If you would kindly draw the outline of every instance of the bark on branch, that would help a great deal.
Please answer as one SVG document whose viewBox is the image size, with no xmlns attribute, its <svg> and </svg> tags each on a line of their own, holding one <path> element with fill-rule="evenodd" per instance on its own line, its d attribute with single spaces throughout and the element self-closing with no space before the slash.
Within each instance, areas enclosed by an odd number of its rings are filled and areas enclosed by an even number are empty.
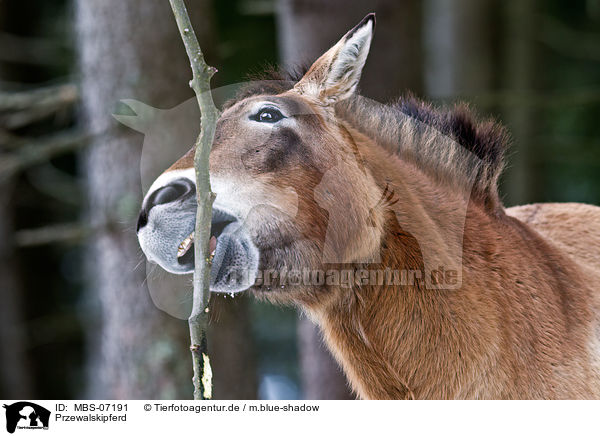
<svg viewBox="0 0 600 436">
<path fill-rule="evenodd" d="M 209 176 L 209 156 L 219 112 L 214 104 L 210 90 L 210 80 L 217 70 L 213 67 L 207 65 L 191 23 L 183 0 L 169 0 L 190 62 L 193 75 L 190 85 L 195 92 L 201 113 L 201 131 L 195 145 L 195 164 L 197 199 L 198 203 L 194 241 L 195 267 L 193 285 L 193 306 L 189 321 L 192 355 L 194 371 L 194 399 L 210 399 L 212 395 L 212 372 L 208 355 L 206 332 L 208 323 L 208 309 L 210 270 L 211 262 L 209 250 L 210 228 L 212 216 L 212 206 L 215 196 L 211 190 Z"/>
</svg>

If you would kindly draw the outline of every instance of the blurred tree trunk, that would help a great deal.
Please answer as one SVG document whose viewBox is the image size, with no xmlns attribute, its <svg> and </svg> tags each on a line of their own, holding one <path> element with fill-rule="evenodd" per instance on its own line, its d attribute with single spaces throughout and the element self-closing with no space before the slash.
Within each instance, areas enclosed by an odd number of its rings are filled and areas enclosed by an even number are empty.
<svg viewBox="0 0 600 436">
<path fill-rule="evenodd" d="M 379 101 L 386 101 L 396 96 L 402 91 L 409 90 L 418 94 L 423 90 L 423 76 L 422 72 L 423 54 L 421 40 L 421 2 L 417 0 L 379 0 L 368 2 L 357 0 L 331 0 L 324 2 L 313 0 L 280 0 L 278 4 L 278 35 L 280 58 L 284 65 L 293 66 L 309 64 L 333 45 L 368 13 L 376 12 L 376 29 L 369 56 L 360 83 L 361 94 Z"/>
<path fill-rule="evenodd" d="M 313 0 L 281 0 L 278 4 L 278 27 L 281 61 L 288 66 L 302 65 L 313 61 L 335 43 L 369 12 L 376 12 L 376 30 L 369 57 L 360 84 L 361 94 L 380 101 L 388 101 L 407 89 L 421 95 L 423 86 L 422 74 L 423 56 L 421 40 L 421 2 L 417 0 L 380 0 L 371 2 L 335 0 L 324 2 Z M 305 399 L 353 399 L 340 368 L 324 345 L 318 328 L 305 317 L 300 317 L 298 324 L 298 334 L 301 375 Z"/>
<path fill-rule="evenodd" d="M 15 259 L 13 216 L 15 206 L 12 199 L 15 182 L 12 179 L 0 184 L 0 327 L 0 390 L 0 398 L 31 398 L 35 396 L 32 388 L 31 369 L 27 359 L 27 337 L 21 297 L 22 293 L 21 282 Z M 4 30 L 4 25 L 7 19 L 5 3 L 0 2 L 0 32 Z M 0 84 L 5 78 L 4 65 L 0 63 Z"/>
<path fill-rule="evenodd" d="M 426 49 L 425 64 L 425 86 L 427 95 L 436 98 L 450 98 L 458 96 L 475 96 L 481 93 L 489 93 L 494 84 L 496 66 L 494 15 L 497 11 L 497 0 L 425 0 L 424 5 L 424 36 Z"/>
<path fill-rule="evenodd" d="M 327 399 L 352 399 L 355 397 L 350 390 L 345 376 L 340 367 L 331 354 L 324 343 L 319 328 L 305 316 L 300 316 L 297 325 L 298 347 L 301 380 L 302 384 L 303 398 L 308 400 Z"/>
<path fill-rule="evenodd" d="M 504 5 L 505 40 L 503 77 L 505 77 L 504 87 L 509 94 L 525 95 L 533 91 L 536 74 L 535 70 L 536 62 L 535 38 L 537 29 L 536 0 L 508 0 Z M 503 108 L 504 117 L 513 138 L 512 159 L 507 169 L 504 184 L 509 204 L 523 204 L 536 201 L 538 189 L 535 185 L 536 178 L 532 162 L 532 153 L 531 149 L 534 141 L 535 128 L 534 109 L 530 106 L 516 104 Z"/>
<path fill-rule="evenodd" d="M 501 86 L 509 95 L 522 95 L 532 90 L 535 73 L 534 33 L 536 20 L 535 13 L 535 0 L 512 0 L 500 3 L 496 0 L 425 0 L 426 92 L 430 97 L 441 98 L 470 97 L 476 102 L 479 95 L 489 95 Z M 511 161 L 507 168 L 503 183 L 509 204 L 519 204 L 529 202 L 535 197 L 531 164 L 531 145 L 533 141 L 534 123 L 532 107 L 512 103 L 510 97 L 505 105 L 500 99 L 487 108 L 504 113 L 503 120 L 507 125 L 514 139 Z"/>
<path fill-rule="evenodd" d="M 15 260 L 15 254 L 12 237 L 14 233 L 12 214 L 13 207 L 12 200 L 14 180 L 0 184 L 0 322 L 0 383 L 0 396 L 5 399 L 30 398 L 34 397 L 30 375 L 30 368 L 26 356 L 27 339 L 25 323 L 23 317 L 21 296 L 22 292 L 18 271 Z"/>
<path fill-rule="evenodd" d="M 249 312 L 250 296 L 242 295 L 235 298 L 227 298 L 222 295 L 212 295 L 210 303 L 211 317 L 208 334 L 209 342 L 209 350 L 213 372 L 214 398 L 221 400 L 250 400 L 257 399 L 258 388 L 255 349 L 252 337 Z"/>
<path fill-rule="evenodd" d="M 89 322 L 89 333 L 93 342 L 89 359 L 89 397 L 94 398 L 192 398 L 191 380 L 192 374 L 187 323 L 164 314 L 154 306 L 144 285 L 145 271 L 135 232 L 137 213 L 141 202 L 140 181 L 140 159 L 142 136 L 118 125 L 111 115 L 120 99 L 135 98 L 160 107 L 172 107 L 194 96 L 187 85 L 192 73 L 167 0 L 78 0 L 76 16 L 84 119 L 90 132 L 103 135 L 95 140 L 83 160 L 83 174 L 86 178 L 89 202 L 88 219 L 103 228 L 90 241 L 88 260 L 93 292 L 90 298 L 96 302 L 100 316 L 99 323 Z M 199 0 L 188 5 L 201 43 L 210 60 L 212 44 L 208 44 L 212 20 L 209 0 Z M 215 361 L 246 361 L 251 359 L 233 342 L 215 346 Z M 223 322 L 218 325 L 235 337 L 241 334 L 234 315 L 246 310 L 243 303 L 235 307 L 222 307 Z M 218 375 L 221 369 L 215 366 L 217 395 L 232 398 L 240 392 L 240 379 L 234 377 L 235 385 L 227 384 L 227 378 Z"/>
</svg>

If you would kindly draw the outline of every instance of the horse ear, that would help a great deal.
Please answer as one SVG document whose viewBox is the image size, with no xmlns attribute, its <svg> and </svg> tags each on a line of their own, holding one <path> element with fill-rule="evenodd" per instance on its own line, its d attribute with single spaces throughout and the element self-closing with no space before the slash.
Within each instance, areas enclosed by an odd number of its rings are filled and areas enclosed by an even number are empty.
<svg viewBox="0 0 600 436">
<path fill-rule="evenodd" d="M 300 81 L 295 85 L 294 89 L 301 94 L 314 97 L 327 104 L 331 104 L 349 97 L 355 92 L 368 54 L 375 26 L 375 13 L 370 13 L 357 25 L 346 34 L 342 39 L 319 58 L 314 63 Z"/>
<path fill-rule="evenodd" d="M 112 115 L 116 120 L 128 127 L 145 134 L 151 125 L 152 126 L 157 116 L 160 112 L 160 110 L 139 101 L 131 99 L 124 99 L 119 101 L 134 114 L 133 115 L 115 114 L 114 112 Z"/>
</svg>

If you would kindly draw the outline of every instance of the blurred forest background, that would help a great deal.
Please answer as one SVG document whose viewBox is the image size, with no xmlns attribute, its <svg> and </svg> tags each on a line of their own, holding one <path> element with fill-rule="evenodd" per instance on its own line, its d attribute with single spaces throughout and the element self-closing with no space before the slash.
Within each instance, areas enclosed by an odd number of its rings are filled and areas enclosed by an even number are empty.
<svg viewBox="0 0 600 436">
<path fill-rule="evenodd" d="M 0 0 L 0 398 L 191 398 L 191 371 L 187 323 L 159 311 L 150 301 L 134 224 L 142 196 L 139 168 L 143 135 L 119 125 L 111 116 L 121 99 L 133 98 L 166 110 L 194 96 L 187 86 L 191 74 L 167 0 Z M 408 91 L 441 104 L 463 99 L 509 126 L 513 139 L 508 168 L 501 184 L 505 205 L 544 201 L 574 201 L 600 204 L 600 0 L 327 0 L 187 0 L 208 63 L 220 69 L 213 81 L 215 87 L 238 82 L 267 63 L 298 64 L 314 60 L 371 10 L 377 13 L 377 30 L 362 81 L 362 94 L 386 102 Z M 214 323 L 210 334 L 216 399 L 352 398 L 337 367 L 323 346 L 313 325 L 290 308 L 273 307 L 242 296 L 234 298 L 212 296 Z"/>
</svg>

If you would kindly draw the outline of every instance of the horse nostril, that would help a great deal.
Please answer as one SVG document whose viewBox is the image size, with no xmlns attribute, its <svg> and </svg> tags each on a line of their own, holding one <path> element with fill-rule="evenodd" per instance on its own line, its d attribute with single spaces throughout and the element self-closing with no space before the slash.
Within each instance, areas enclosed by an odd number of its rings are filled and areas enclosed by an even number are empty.
<svg viewBox="0 0 600 436">
<path fill-rule="evenodd" d="M 147 213 L 143 208 L 139 215 L 136 228 L 136 232 L 139 232 L 140 229 L 146 225 L 148 220 L 148 215 Z"/>
<path fill-rule="evenodd" d="M 188 184 L 181 181 L 177 181 L 165 186 L 156 191 L 155 190 L 153 205 L 164 204 L 169 203 L 175 201 L 183 196 L 189 192 L 190 188 Z"/>
<path fill-rule="evenodd" d="M 142 207 L 137 223 L 137 232 L 147 224 L 150 210 L 151 210 L 153 206 L 171 203 L 188 196 L 195 194 L 195 185 L 188 179 L 182 178 L 173 181 L 167 185 L 160 188 L 151 193 L 146 199 Z"/>
</svg>

